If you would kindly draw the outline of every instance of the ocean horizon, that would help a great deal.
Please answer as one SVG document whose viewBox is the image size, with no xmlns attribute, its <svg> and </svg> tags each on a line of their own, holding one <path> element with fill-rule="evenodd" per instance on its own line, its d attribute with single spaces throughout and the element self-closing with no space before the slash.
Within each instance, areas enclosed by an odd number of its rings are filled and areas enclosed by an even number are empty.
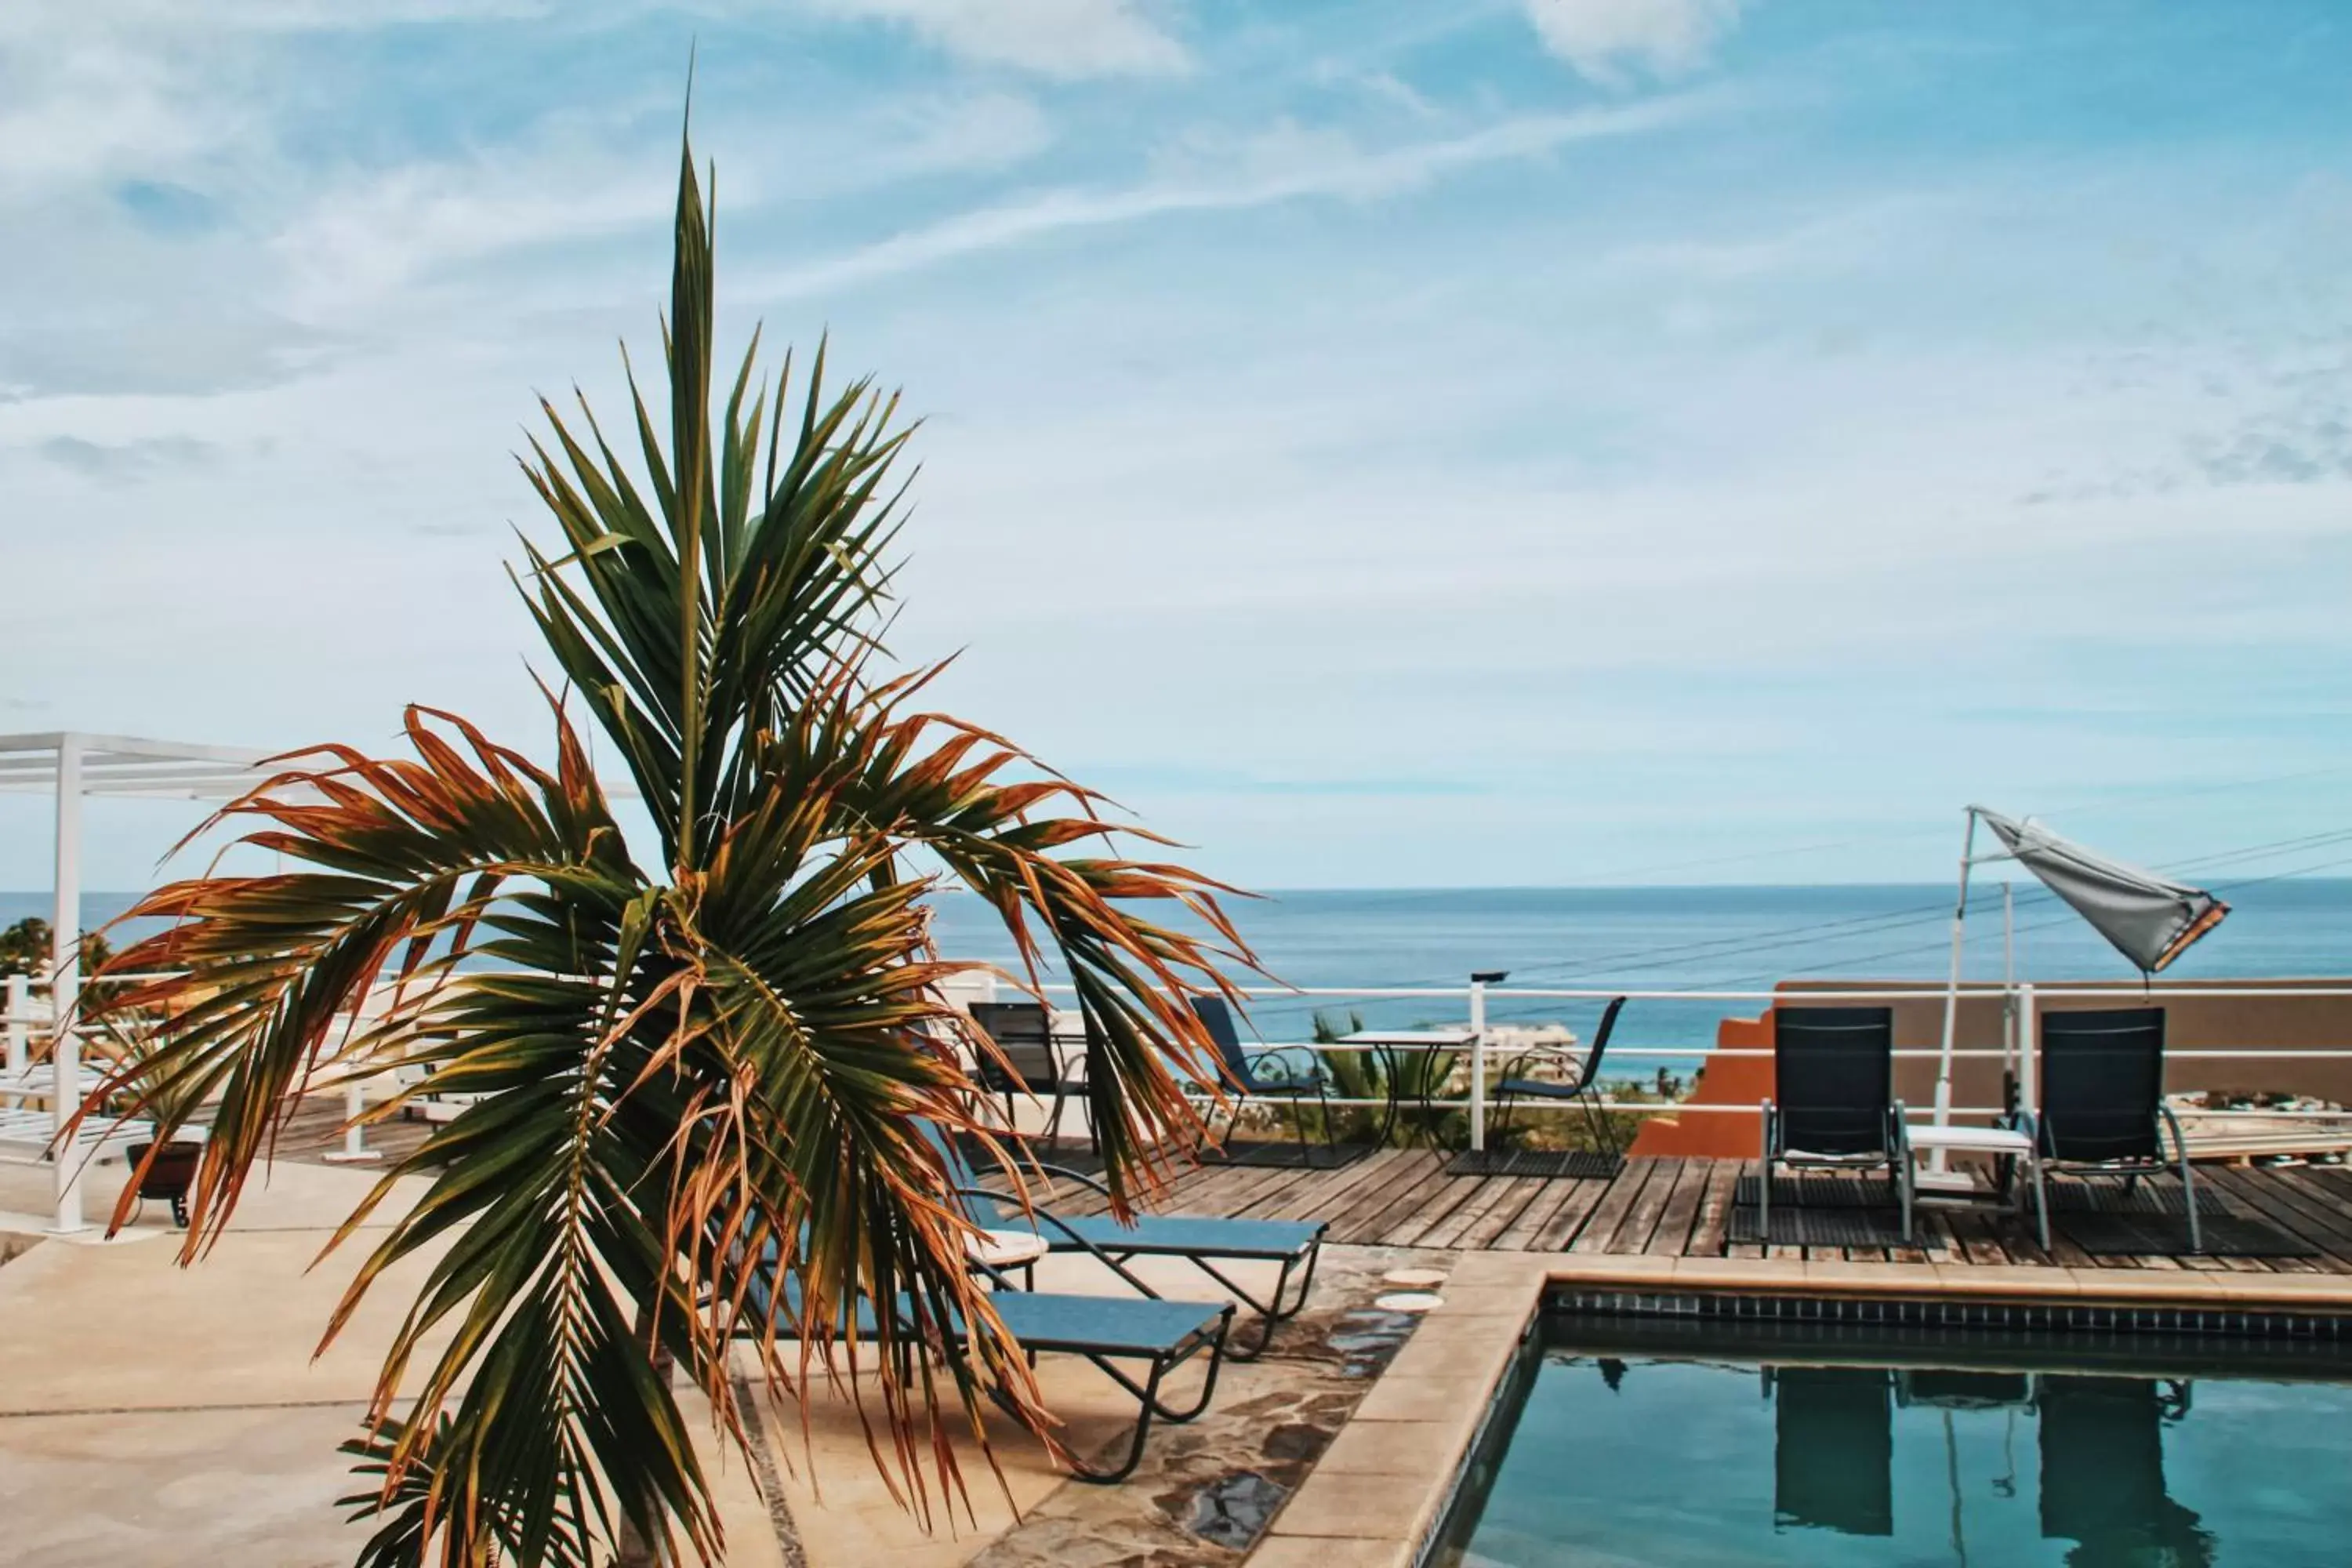
<svg viewBox="0 0 2352 1568">
<path fill-rule="evenodd" d="M 1282 989 L 1462 987 L 1472 972 L 1507 971 L 1510 986 L 1610 991 L 1763 991 L 1786 979 L 1938 980 L 1947 973 L 1950 884 L 1869 883 L 1559 888 L 1275 889 L 1225 901 L 1228 911 L 1267 976 L 1255 981 L 1249 1018 L 1264 1039 L 1305 1038 L 1318 1010 L 1393 1026 L 1460 1020 L 1458 999 L 1300 997 Z M 2303 877 L 2215 885 L 2232 915 L 2167 972 L 2168 980 L 2352 975 L 2352 879 Z M 2137 979 L 2137 971 L 2036 883 L 2015 887 L 2016 974 L 2035 982 Z M 1687 1058 L 1648 1060 L 1678 1070 L 1697 1061 L 1721 1016 L 1755 1015 L 1754 1003 L 1662 998 L 1628 1006 L 1616 1038 L 1619 1046 L 1688 1051 Z M 1017 955 L 987 907 L 972 896 L 949 892 L 936 900 L 938 941 L 946 956 L 1013 968 Z M 2001 886 L 1980 881 L 1972 892 L 1964 973 L 1971 979 L 1999 979 L 2003 972 Z M 1588 1032 L 1600 1001 L 1499 997 L 1489 1010 L 1493 1022 L 1559 1023 Z M 136 899 L 132 893 L 92 891 L 82 899 L 86 928 L 113 920 Z M 46 893 L 0 890 L 0 925 L 48 911 Z"/>
</svg>

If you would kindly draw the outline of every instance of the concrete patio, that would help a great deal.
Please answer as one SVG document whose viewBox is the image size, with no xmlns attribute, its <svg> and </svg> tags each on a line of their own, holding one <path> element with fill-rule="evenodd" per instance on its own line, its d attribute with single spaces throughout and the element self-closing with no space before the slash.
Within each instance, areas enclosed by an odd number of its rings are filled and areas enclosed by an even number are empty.
<svg viewBox="0 0 2352 1568">
<path fill-rule="evenodd" d="M 16 1252 L 0 1269 L 0 1514 L 11 1559 L 68 1568 L 215 1562 L 289 1567 L 349 1563 L 367 1534 L 333 1504 L 355 1489 L 337 1445 L 356 1433 L 383 1348 L 430 1259 L 410 1259 L 386 1276 L 331 1352 L 312 1359 L 320 1331 L 372 1236 L 364 1231 L 314 1268 L 321 1246 L 376 1176 L 366 1171 L 281 1162 L 252 1192 L 223 1245 L 191 1269 L 173 1266 L 176 1237 L 160 1204 L 117 1241 L 39 1237 L 47 1173 L 0 1166 L 0 1234 Z M 1368 1300 L 1391 1254 L 1366 1249 L 1328 1272 L 1317 1307 L 1265 1362 L 1225 1368 L 1212 1415 L 1188 1427 L 1156 1429 L 1144 1469 L 1123 1488 L 1072 1484 L 1029 1434 L 992 1415 L 996 1475 L 976 1443 L 957 1441 L 966 1492 L 950 1505 L 933 1484 L 929 1523 L 895 1499 L 870 1458 L 849 1391 L 822 1389 L 806 1405 L 764 1412 L 749 1468 L 710 1431 L 706 1404 L 686 1391 L 728 1525 L 728 1563 L 744 1567 L 1117 1563 L 1160 1552 L 1166 1561 L 1233 1561 L 1238 1554 L 1180 1530 L 1164 1503 L 1249 1461 L 1296 1482 L 1368 1385 L 1366 1375 L 1402 1334 L 1397 1323 L 1371 1358 L 1330 1351 L 1328 1301 Z M 1038 1375 L 1068 1443 L 1082 1453 L 1113 1442 L 1132 1415 L 1133 1403 L 1080 1360 L 1047 1356 Z M 1040 1269 L 1040 1286 L 1079 1291 L 1125 1289 L 1096 1265 L 1054 1261 Z M 1151 1274 L 1170 1295 L 1217 1298 L 1206 1278 L 1180 1264 Z M 92 1173 L 89 1212 L 103 1217 L 122 1180 L 119 1164 Z M 736 1385 L 748 1397 L 752 1363 L 744 1352 Z"/>
</svg>

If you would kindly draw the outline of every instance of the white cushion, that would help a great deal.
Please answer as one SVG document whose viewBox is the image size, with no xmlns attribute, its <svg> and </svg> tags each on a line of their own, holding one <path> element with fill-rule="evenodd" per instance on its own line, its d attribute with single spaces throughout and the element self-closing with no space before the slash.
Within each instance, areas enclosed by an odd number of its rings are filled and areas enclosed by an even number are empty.
<svg viewBox="0 0 2352 1568">
<path fill-rule="evenodd" d="M 2012 1129 L 1982 1126 L 1943 1124 L 1912 1125 L 1907 1131 L 1908 1140 L 1914 1148 L 2023 1154 L 2031 1152 L 2032 1142 L 2028 1134 Z"/>
<path fill-rule="evenodd" d="M 975 1261 L 1000 1268 L 1024 1266 L 1045 1258 L 1049 1250 L 1048 1244 L 1037 1233 L 1023 1230 L 990 1230 L 967 1239 L 967 1252 Z"/>
</svg>

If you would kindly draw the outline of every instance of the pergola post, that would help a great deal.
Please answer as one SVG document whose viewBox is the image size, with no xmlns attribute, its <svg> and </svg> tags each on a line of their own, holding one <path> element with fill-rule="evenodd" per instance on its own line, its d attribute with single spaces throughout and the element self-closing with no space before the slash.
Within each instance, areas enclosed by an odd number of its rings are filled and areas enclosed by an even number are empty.
<svg viewBox="0 0 2352 1568">
<path fill-rule="evenodd" d="M 69 733 L 58 737 L 56 774 L 55 868 L 51 1001 L 53 1089 L 50 1097 L 55 1140 L 52 1150 L 56 1200 L 52 1234 L 73 1234 L 88 1228 L 81 1211 L 80 1180 L 84 1163 L 64 1135 L 80 1100 L 78 1047 L 71 1018 L 80 984 L 80 876 L 82 763 L 81 737 Z"/>
</svg>

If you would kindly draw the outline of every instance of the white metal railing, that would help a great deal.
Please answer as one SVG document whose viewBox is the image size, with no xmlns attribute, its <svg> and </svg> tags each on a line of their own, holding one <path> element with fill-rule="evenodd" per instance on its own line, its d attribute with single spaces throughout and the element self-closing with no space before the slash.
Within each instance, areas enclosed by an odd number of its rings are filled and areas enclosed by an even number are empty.
<svg viewBox="0 0 2352 1568">
<path fill-rule="evenodd" d="M 1633 1002 L 1732 1005 L 1742 1011 L 1797 1004 L 1842 1005 L 1943 1000 L 1948 983 L 1938 980 L 1864 986 L 1827 982 L 1770 989 L 1696 990 L 1514 986 L 1482 984 L 1449 986 L 1281 987 L 1242 991 L 1244 1001 L 1420 1001 L 1458 1003 L 1469 1018 L 1485 1022 L 1494 1007 L 1541 1003 L 1602 1003 L 1622 996 Z M 1954 1047 L 1951 1059 L 2024 1062 L 2037 1009 L 2046 1001 L 2095 1001 L 2158 1005 L 2172 1001 L 2352 1000 L 2352 984 L 2180 983 L 2147 985 L 2047 985 L 1972 980 L 1959 990 L 1963 1003 L 1979 1008 L 1998 1003 L 2003 1009 L 2007 1044 Z M 22 1084 L 29 1076 L 33 1042 L 49 1032 L 52 1021 L 45 981 L 16 975 L 5 985 L 5 1032 L 7 1078 Z M 1468 1112 L 1474 1145 L 1483 1146 L 1489 1065 L 1543 1048 L 1540 1042 L 1499 1040 L 1490 1024 L 1452 1051 L 1468 1058 L 1467 1098 L 1432 1102 Z M 2352 1060 L 2352 1025 L 2344 1045 L 2328 1047 L 2243 1045 L 2231 1048 L 2168 1047 L 2168 1059 L 2256 1064 Z M 1710 1037 L 1686 1045 L 1611 1045 L 1609 1062 L 1683 1063 L 1773 1056 L 1769 1046 L 1726 1047 Z M 1639 1115 L 1738 1114 L 1750 1108 L 1664 1100 L 1630 1100 L 1604 1092 L 1601 1103 L 1621 1112 Z M 1394 1046 L 1261 1038 L 1244 1042 L 1249 1051 L 1395 1055 Z M 2352 1112 L 2286 1107 L 2255 1107 L 2209 1113 L 2279 1122 L 2352 1119 Z M 1330 1096 L 1327 1103 L 1351 1108 L 1385 1108 L 1387 1098 Z M 1947 1114 L 1982 1119 L 2000 1114 L 2004 1107 L 1955 1104 Z M 1945 1054 L 1936 1047 L 1910 1047 L 1895 1050 L 1897 1058 L 1937 1060 Z M 359 1014 L 380 1013 L 385 988 L 378 987 Z M 1066 983 L 1043 985 L 1049 996 L 1075 992 Z M 1528 1110 L 1567 1110 L 1557 1103 L 1530 1102 Z M 1926 1104 L 1909 1108 L 1916 1118 L 1934 1114 Z M 2030 1095 L 2032 1073 L 2021 1073 L 2021 1087 Z"/>
<path fill-rule="evenodd" d="M 1475 983 L 1464 986 L 1286 987 L 1240 992 L 1244 1002 L 1421 1000 L 1458 1002 L 1474 1022 L 1483 1023 L 1493 1005 L 1549 1001 L 1604 1004 L 1611 1000 L 1738 1004 L 1760 1009 L 1776 1005 L 1942 1001 L 1949 992 L 1948 981 L 1864 986 L 1828 982 L 1769 989 L 1681 990 L 1603 987 L 1513 987 Z M 1954 1047 L 1951 1060 L 1994 1059 L 2022 1067 L 2037 1006 L 2048 1001 L 2095 1000 L 2132 1005 L 2161 1005 L 2171 1000 L 2352 999 L 2352 984 L 2296 985 L 2210 983 L 2104 986 L 1969 981 L 1958 991 L 1964 1005 L 2002 1005 L 2007 1042 L 2001 1047 Z M 1470 1058 L 1466 1098 L 1431 1103 L 1468 1112 L 1472 1147 L 1484 1147 L 1487 1063 L 1542 1049 L 1538 1042 L 1497 1043 L 1490 1027 L 1478 1027 L 1468 1043 L 1442 1048 Z M 2352 1027 L 2338 1047 L 2166 1047 L 2168 1060 L 2222 1060 L 2249 1063 L 2352 1060 Z M 1685 1062 L 1773 1057 L 1770 1047 L 1725 1047 L 1709 1040 L 1690 1046 L 1610 1046 L 1605 1059 Z M 1662 1100 L 1627 1100 L 1603 1091 L 1601 1103 L 1617 1111 L 1640 1115 L 1753 1114 L 1753 1107 Z M 1392 1053 L 1397 1047 L 1261 1037 L 1243 1044 L 1251 1052 Z M 2305 1121 L 2352 1121 L 2352 1111 L 2280 1107 L 2216 1110 L 2205 1114 L 2291 1123 Z M 1949 1105 L 1944 1115 L 1986 1119 L 2005 1113 L 2005 1106 Z M 1388 1099 L 1329 1096 L 1321 1102 L 1351 1108 L 1384 1108 Z M 1941 1047 L 1898 1047 L 1897 1058 L 1942 1060 Z M 1567 1111 L 1574 1108 L 1556 1102 L 1528 1102 L 1523 1109 Z M 1074 994 L 1072 984 L 1049 983 L 1039 988 L 1049 994 Z M 2030 1106 L 2033 1074 L 2020 1072 L 2020 1088 Z M 1914 1120 L 1935 1116 L 1931 1105 L 1906 1107 Z"/>
</svg>

